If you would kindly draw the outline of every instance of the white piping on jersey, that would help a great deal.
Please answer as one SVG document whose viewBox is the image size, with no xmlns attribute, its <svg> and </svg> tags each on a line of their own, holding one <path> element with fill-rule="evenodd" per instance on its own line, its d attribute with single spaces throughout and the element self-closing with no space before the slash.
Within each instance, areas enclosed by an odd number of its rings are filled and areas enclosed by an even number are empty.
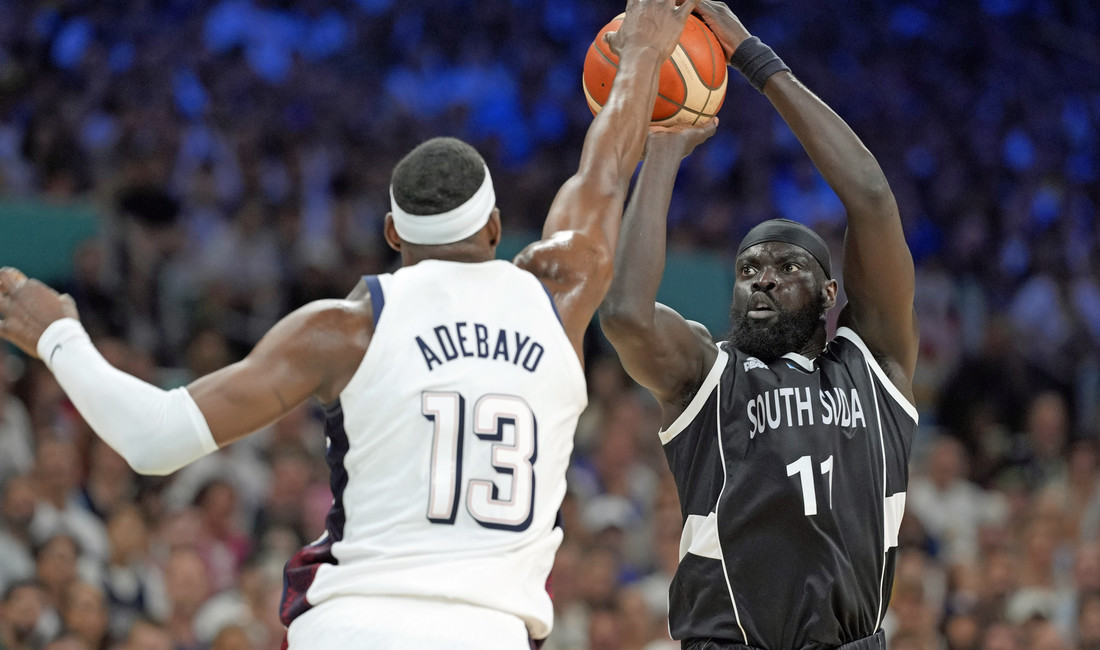
<svg viewBox="0 0 1100 650">
<path fill-rule="evenodd" d="M 793 352 L 784 354 L 782 358 L 787 359 L 794 362 L 807 372 L 814 372 L 815 368 L 814 365 L 814 361 L 798 353 Z"/>
<path fill-rule="evenodd" d="M 723 473 L 723 484 L 716 501 L 713 513 L 715 517 L 715 533 L 717 537 L 717 512 L 728 481 L 728 475 L 721 435 L 721 402 L 720 379 L 717 383 L 718 393 L 715 410 L 716 414 L 716 426 L 715 430 Z M 739 613 L 729 576 L 727 565 L 720 545 L 718 545 L 718 553 L 736 621 L 746 645 L 749 645 L 749 640 L 740 619 Z M 719 367 L 716 362 L 715 368 Z"/>
<path fill-rule="evenodd" d="M 681 562 L 687 553 L 716 560 L 722 560 L 717 528 L 717 513 L 713 511 L 706 516 L 689 514 L 685 523 L 681 538 L 679 550 L 679 558 Z"/>
<path fill-rule="evenodd" d="M 872 359 L 868 358 L 865 362 L 868 368 L 868 375 L 872 392 L 872 402 L 875 406 L 875 413 L 882 457 L 882 472 L 881 476 L 882 484 L 883 514 L 885 519 L 887 479 L 886 473 L 887 467 L 885 439 L 881 419 L 881 409 L 878 403 L 876 384 L 873 377 Z M 882 553 L 882 572 L 880 576 L 880 586 L 878 592 L 878 607 L 876 617 L 876 623 L 874 628 L 877 632 L 882 621 L 883 611 L 883 598 L 882 594 L 887 566 L 886 555 L 890 547 L 884 538 Z"/>
<path fill-rule="evenodd" d="M 714 388 L 718 383 L 729 357 L 728 353 L 719 348 L 717 357 L 712 367 L 692 400 L 686 408 L 667 429 L 663 429 L 658 432 L 662 445 L 669 443 L 691 423 L 701 410 Z"/>
<path fill-rule="evenodd" d="M 891 396 L 916 423 L 920 420 L 916 407 L 906 398 L 889 378 L 869 349 L 856 332 L 847 327 L 842 327 L 837 330 L 836 336 L 847 339 L 855 344 L 860 350 L 871 369 Z"/>
</svg>

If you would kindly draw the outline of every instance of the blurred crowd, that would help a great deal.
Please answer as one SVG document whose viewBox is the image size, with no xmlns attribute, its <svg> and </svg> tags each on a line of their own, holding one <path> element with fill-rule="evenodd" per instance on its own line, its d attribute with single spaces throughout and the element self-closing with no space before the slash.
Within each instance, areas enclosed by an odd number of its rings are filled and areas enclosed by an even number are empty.
<svg viewBox="0 0 1100 650">
<path fill-rule="evenodd" d="M 431 135 L 455 135 L 479 147 L 493 171 L 507 234 L 536 233 L 558 186 L 574 171 L 590 116 L 580 89 L 580 66 L 592 35 L 621 9 L 621 2 L 572 0 L 452 0 L 448 2 L 224 0 L 0 0 L 0 197 L 95 204 L 103 216 L 101 235 L 78 248 L 70 277 L 49 279 L 76 298 L 84 323 L 112 364 L 160 386 L 176 386 L 238 359 L 279 316 L 311 299 L 344 296 L 362 274 L 391 270 L 396 260 L 380 238 L 390 168 L 405 152 Z M 761 1 L 730 4 L 746 23 L 861 135 L 891 179 L 917 265 L 922 348 L 915 388 L 921 415 L 892 603 L 884 621 L 892 650 L 1100 650 L 1100 225 L 1100 6 L 1092 0 Z M 0 650 L 268 650 L 283 639 L 277 613 L 283 561 L 320 534 L 331 496 L 316 405 L 306 405 L 279 424 L 166 478 L 140 477 L 89 431 L 41 364 L 0 349 Z M 566 536 L 552 574 L 557 624 L 546 650 L 663 650 L 668 647 L 666 591 L 679 554 L 680 510 L 657 438 L 657 407 L 629 381 L 606 342 L 593 330 L 589 347 L 590 406 L 581 421 L 563 514 Z M 844 211 L 764 99 L 739 78 L 731 78 L 718 134 L 685 163 L 670 213 L 671 247 L 728 254 L 751 224 L 776 215 L 803 221 L 825 233 L 839 252 Z"/>
</svg>

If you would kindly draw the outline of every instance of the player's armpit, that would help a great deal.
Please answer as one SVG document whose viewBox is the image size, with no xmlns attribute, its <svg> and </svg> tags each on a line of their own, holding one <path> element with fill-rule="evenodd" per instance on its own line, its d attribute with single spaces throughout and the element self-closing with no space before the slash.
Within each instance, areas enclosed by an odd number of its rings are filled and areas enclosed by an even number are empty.
<svg viewBox="0 0 1100 650">
<path fill-rule="evenodd" d="M 633 379 L 652 393 L 662 405 L 666 424 L 678 416 L 702 383 L 717 356 L 717 349 L 708 331 L 701 324 L 687 320 L 674 310 L 657 302 L 650 320 L 640 320 L 618 312 L 606 305 L 600 309 L 600 326 L 617 351 L 624 368 Z"/>
<path fill-rule="evenodd" d="M 915 402 L 912 390 L 912 382 L 919 340 L 919 328 L 915 309 L 910 306 L 906 317 L 900 308 L 899 315 L 893 318 L 883 318 L 884 312 L 873 309 L 858 310 L 850 299 L 840 312 L 837 321 L 838 327 L 849 327 L 859 335 L 893 384 L 911 403 Z"/>
<path fill-rule="evenodd" d="M 215 441 L 222 446 L 272 423 L 313 396 L 324 402 L 334 401 L 361 363 L 374 329 L 368 301 L 327 300 L 311 303 L 285 317 L 270 330 L 245 359 L 194 381 L 187 388 L 207 421 Z"/>
</svg>

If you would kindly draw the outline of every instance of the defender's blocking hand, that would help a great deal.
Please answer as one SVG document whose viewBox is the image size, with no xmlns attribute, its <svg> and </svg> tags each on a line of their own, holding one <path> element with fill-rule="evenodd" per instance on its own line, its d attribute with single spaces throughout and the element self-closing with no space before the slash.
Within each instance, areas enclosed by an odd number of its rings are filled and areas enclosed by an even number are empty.
<svg viewBox="0 0 1100 650">
<path fill-rule="evenodd" d="M 676 0 L 629 0 L 622 25 L 617 31 L 608 33 L 605 37 L 613 53 L 621 56 L 622 52 L 631 47 L 651 47 L 657 50 L 663 60 L 671 55 L 683 31 L 687 18 L 698 5 L 701 0 L 683 0 L 682 4 L 677 5 Z"/>
<path fill-rule="evenodd" d="M 5 267 L 0 270 L 0 337 L 9 341 L 31 356 L 37 358 L 37 344 L 42 334 L 51 323 L 63 318 L 79 318 L 74 301 L 70 296 L 59 294 L 38 280 L 30 279 L 18 269 Z"/>
</svg>

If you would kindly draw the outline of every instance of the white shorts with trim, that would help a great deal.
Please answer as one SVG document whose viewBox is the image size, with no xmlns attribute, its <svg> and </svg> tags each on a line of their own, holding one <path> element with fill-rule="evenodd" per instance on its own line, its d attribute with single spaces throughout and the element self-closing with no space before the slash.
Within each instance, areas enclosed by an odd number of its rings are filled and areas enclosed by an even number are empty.
<svg viewBox="0 0 1100 650">
<path fill-rule="evenodd" d="M 292 622 L 288 630 L 289 650 L 422 650 L 426 648 L 445 650 L 528 650 L 530 646 L 527 630 L 522 620 L 511 614 L 454 601 L 413 598 L 370 596 L 343 596 L 328 600 L 308 610 Z"/>
</svg>

